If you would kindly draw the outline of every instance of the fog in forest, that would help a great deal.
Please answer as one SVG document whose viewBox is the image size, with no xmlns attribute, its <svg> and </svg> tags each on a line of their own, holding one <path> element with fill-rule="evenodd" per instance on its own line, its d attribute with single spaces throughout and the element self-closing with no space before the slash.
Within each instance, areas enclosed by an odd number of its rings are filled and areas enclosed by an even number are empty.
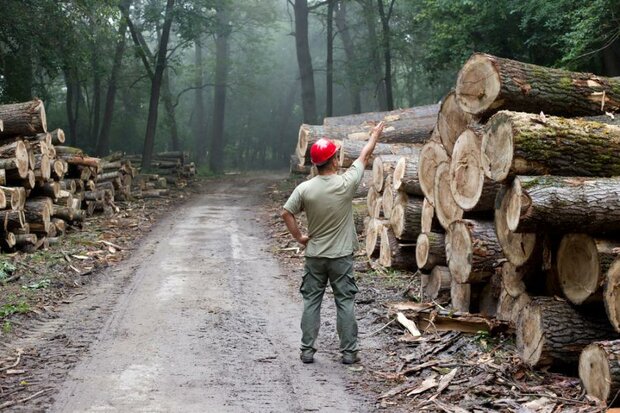
<svg viewBox="0 0 620 413">
<path fill-rule="evenodd" d="M 569 1 L 515 0 L 326 0 L 106 0 L 40 1 L 2 0 L 0 9 L 0 103 L 27 101 L 37 96 L 44 101 L 50 128 L 64 128 L 68 145 L 77 146 L 94 155 L 103 156 L 115 151 L 146 155 L 163 151 L 187 151 L 204 174 L 236 170 L 286 168 L 294 150 L 300 123 L 322 124 L 325 117 L 438 103 L 454 84 L 458 69 L 472 53 L 477 51 L 539 64 L 612 76 L 620 76 L 620 29 L 618 0 Z"/>
</svg>

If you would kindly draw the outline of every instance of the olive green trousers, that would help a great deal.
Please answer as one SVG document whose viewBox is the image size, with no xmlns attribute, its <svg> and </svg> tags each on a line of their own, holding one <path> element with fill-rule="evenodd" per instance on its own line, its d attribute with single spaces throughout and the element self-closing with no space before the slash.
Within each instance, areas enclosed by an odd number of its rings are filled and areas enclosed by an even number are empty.
<svg viewBox="0 0 620 413">
<path fill-rule="evenodd" d="M 301 323 L 302 336 L 301 345 L 301 352 L 316 352 L 315 342 L 318 336 L 320 325 L 320 310 L 328 279 L 333 290 L 337 311 L 337 331 L 340 341 L 340 351 L 345 353 L 358 351 L 357 335 L 358 329 L 354 309 L 354 301 L 355 295 L 358 291 L 353 275 L 353 255 L 337 258 L 306 257 L 303 280 L 300 290 L 303 298 L 304 308 Z"/>
</svg>

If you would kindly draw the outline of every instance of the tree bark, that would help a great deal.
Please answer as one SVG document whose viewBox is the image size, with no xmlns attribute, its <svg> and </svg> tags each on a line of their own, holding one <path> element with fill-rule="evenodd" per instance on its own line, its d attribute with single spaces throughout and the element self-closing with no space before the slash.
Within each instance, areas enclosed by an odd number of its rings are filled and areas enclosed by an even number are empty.
<svg viewBox="0 0 620 413">
<path fill-rule="evenodd" d="M 435 141 L 431 140 L 423 146 L 419 156 L 418 171 L 420 186 L 425 196 L 429 201 L 432 206 L 435 206 L 434 189 L 436 172 L 439 165 L 443 162 L 448 162 L 450 158 L 442 145 Z"/>
<path fill-rule="evenodd" d="M 415 254 L 417 267 L 422 270 L 431 270 L 437 266 L 446 266 L 447 263 L 446 254 L 445 235 L 441 233 L 428 232 L 419 234 L 416 243 L 416 252 Z"/>
<path fill-rule="evenodd" d="M 490 119 L 482 142 L 483 166 L 486 176 L 496 181 L 502 181 L 514 175 L 540 175 L 549 174 L 569 176 L 609 176 L 620 175 L 620 127 L 581 119 L 569 119 L 547 116 L 543 119 L 538 115 L 502 111 Z"/>
<path fill-rule="evenodd" d="M 47 128 L 46 115 L 43 101 L 36 99 L 29 102 L 0 105 L 0 118 L 3 122 L 3 130 L 0 134 L 0 138 L 5 138 L 18 135 L 34 135 L 38 133 L 47 133 Z"/>
<path fill-rule="evenodd" d="M 411 195 L 424 196 L 419 179 L 418 171 L 419 163 L 419 156 L 414 155 L 412 156 L 401 156 L 394 168 L 393 179 L 392 181 L 394 189 Z"/>
<path fill-rule="evenodd" d="M 327 47 L 326 70 L 326 116 L 330 117 L 333 116 L 333 45 L 334 35 L 333 31 L 334 15 L 334 11 L 336 4 L 336 0 L 327 0 L 327 11 L 326 24 L 327 28 L 326 32 L 327 38 Z"/>
<path fill-rule="evenodd" d="M 451 305 L 453 309 L 457 311 L 466 313 L 470 312 L 470 308 L 472 299 L 471 295 L 472 293 L 471 288 L 471 284 L 466 284 L 458 283 L 452 276 L 451 281 L 450 293 L 451 299 Z"/>
<path fill-rule="evenodd" d="M 596 398 L 604 402 L 609 406 L 615 401 L 617 395 L 620 390 L 620 340 L 615 340 L 611 341 L 601 341 L 590 344 L 583 349 L 579 358 L 579 376 L 588 395 Z"/>
<path fill-rule="evenodd" d="M 126 34 L 128 23 L 128 16 L 131 0 L 123 0 L 119 6 L 122 18 L 119 23 L 118 36 L 110 77 L 107 90 L 101 129 L 97 141 L 96 153 L 101 156 L 105 156 L 109 153 L 110 133 L 112 124 L 116 94 L 118 80 L 122 66 L 122 59 L 124 54 L 126 42 Z"/>
<path fill-rule="evenodd" d="M 194 85 L 195 89 L 194 94 L 194 105 L 192 117 L 192 128 L 195 146 L 197 149 L 197 160 L 200 164 L 204 163 L 207 158 L 208 141 L 206 132 L 207 128 L 206 116 L 203 92 L 203 53 L 201 40 L 198 38 L 195 42 L 195 64 Z"/>
<path fill-rule="evenodd" d="M 302 87 L 302 100 L 303 122 L 309 124 L 316 124 L 317 117 L 316 106 L 316 98 L 314 80 L 314 75 L 308 37 L 308 15 L 309 13 L 307 0 L 294 0 L 295 30 L 296 52 Z"/>
<path fill-rule="evenodd" d="M 172 22 L 175 0 L 167 0 L 161 37 L 159 42 L 153 79 L 151 83 L 151 89 L 149 103 L 149 109 L 146 127 L 142 160 L 142 166 L 145 170 L 150 168 L 154 146 L 154 142 L 157 124 L 159 101 L 164 70 L 166 66 L 167 58 L 167 49 Z"/>
<path fill-rule="evenodd" d="M 386 93 L 387 110 L 394 110 L 394 103 L 392 87 L 392 80 L 391 33 L 390 26 L 389 24 L 395 0 L 390 0 L 389 7 L 386 12 L 383 0 L 377 0 L 378 8 L 382 26 L 382 44 L 384 63 L 384 81 Z"/>
<path fill-rule="evenodd" d="M 587 73 L 580 73 L 543 67 L 488 55 L 477 53 L 468 60 L 458 74 L 456 92 L 458 101 L 464 111 L 482 117 L 486 117 L 499 110 L 509 110 L 536 113 L 543 112 L 550 115 L 571 116 L 578 116 L 602 114 L 606 111 L 615 112 L 620 111 L 620 81 Z"/>
<path fill-rule="evenodd" d="M 399 270 L 414 271 L 417 269 L 415 261 L 415 244 L 409 243 L 404 244 L 399 241 L 394 234 L 391 228 L 387 226 L 383 226 L 381 236 L 381 240 L 379 262 L 382 266 Z"/>
<path fill-rule="evenodd" d="M 398 199 L 402 201 L 395 204 L 391 212 L 390 223 L 396 237 L 401 240 L 415 242 L 415 241 L 421 232 L 421 224 L 423 199 L 409 196 L 403 196 Z"/>
<path fill-rule="evenodd" d="M 452 223 L 449 228 L 445 240 L 446 256 L 452 277 L 459 283 L 479 283 L 487 281 L 496 272 L 496 268 L 503 262 L 504 258 L 501 247 L 497 239 L 493 223 L 489 221 L 458 220 Z"/>
<path fill-rule="evenodd" d="M 381 38 L 377 35 L 376 20 L 376 8 L 374 4 L 374 0 L 360 0 L 363 9 L 364 20 L 367 28 L 368 34 L 367 40 L 368 44 L 366 49 L 369 51 L 369 57 L 379 110 L 385 111 L 388 110 L 387 96 L 380 53 L 381 47 L 377 39 Z"/>
<path fill-rule="evenodd" d="M 535 297 L 525 308 L 517 326 L 516 338 L 517 342 L 517 347 L 523 361 L 531 367 L 540 367 L 554 365 L 576 363 L 583 348 L 595 341 L 615 338 L 619 335 L 613 330 L 605 318 L 579 311 L 567 303 L 550 297 Z"/>
<path fill-rule="evenodd" d="M 352 40 L 346 20 L 346 13 L 347 1 L 340 0 L 336 11 L 335 20 L 343 45 L 346 58 L 345 67 L 348 83 L 348 89 L 351 101 L 352 113 L 358 114 L 362 111 L 361 102 L 361 89 L 358 83 L 355 68 L 356 63 L 355 46 Z M 324 124 L 326 125 L 325 121 L 328 119 L 324 118 Z"/>
</svg>

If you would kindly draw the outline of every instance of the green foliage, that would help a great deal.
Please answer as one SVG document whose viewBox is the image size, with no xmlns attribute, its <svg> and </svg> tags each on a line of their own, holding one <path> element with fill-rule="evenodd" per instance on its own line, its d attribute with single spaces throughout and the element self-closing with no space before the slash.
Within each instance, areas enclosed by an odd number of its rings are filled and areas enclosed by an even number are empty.
<svg viewBox="0 0 620 413">
<path fill-rule="evenodd" d="M 23 289 L 30 290 L 44 289 L 49 287 L 51 283 L 51 279 L 43 279 L 36 282 L 34 282 L 30 284 L 22 286 Z"/>
<path fill-rule="evenodd" d="M 2 325 L 2 332 L 5 334 L 10 334 L 12 330 L 12 325 L 10 321 L 9 320 L 5 320 Z"/>
<path fill-rule="evenodd" d="M 0 262 L 0 282 L 1 282 L 5 279 L 11 276 L 11 275 L 16 269 L 15 265 L 5 259 L 1 259 Z"/>
<path fill-rule="evenodd" d="M 11 315 L 16 314 L 22 314 L 27 313 L 31 310 L 29 304 L 24 301 L 21 301 L 17 303 L 8 303 L 0 307 L 0 318 L 5 318 Z"/>
</svg>

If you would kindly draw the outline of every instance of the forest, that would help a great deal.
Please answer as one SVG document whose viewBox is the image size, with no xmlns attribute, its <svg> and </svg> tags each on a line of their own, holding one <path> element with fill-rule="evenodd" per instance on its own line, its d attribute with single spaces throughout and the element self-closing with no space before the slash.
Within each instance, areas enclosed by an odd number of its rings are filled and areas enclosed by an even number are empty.
<svg viewBox="0 0 620 413">
<path fill-rule="evenodd" d="M 458 70 L 473 52 L 484 52 L 529 63 L 620 77 L 620 0 L 324 0 L 3 0 L 0 4 L 0 103 L 22 102 L 37 97 L 44 101 L 49 125 L 65 129 L 68 143 L 100 157 L 115 151 L 142 155 L 143 167 L 148 168 L 153 152 L 186 150 L 204 173 L 220 173 L 230 170 L 286 167 L 296 143 L 300 123 L 320 124 L 323 117 L 409 107 L 439 102 L 454 84 Z"/>
</svg>

